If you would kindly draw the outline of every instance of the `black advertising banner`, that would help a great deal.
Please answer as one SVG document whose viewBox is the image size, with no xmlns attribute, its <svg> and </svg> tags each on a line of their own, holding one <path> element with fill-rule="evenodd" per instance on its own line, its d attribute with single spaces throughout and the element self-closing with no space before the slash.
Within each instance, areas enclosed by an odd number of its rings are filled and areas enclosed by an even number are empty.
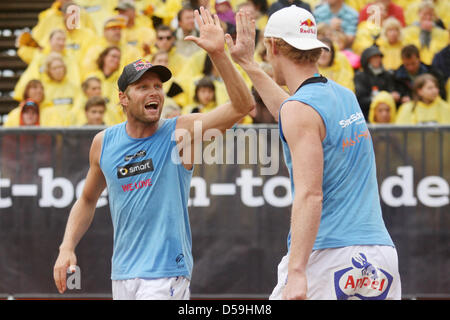
<svg viewBox="0 0 450 320">
<path fill-rule="evenodd" d="M 287 249 L 291 204 L 290 181 L 281 150 L 277 126 L 241 126 L 227 132 L 223 137 L 216 136 L 197 150 L 196 165 L 191 185 L 189 205 L 193 244 L 194 266 L 191 288 L 192 298 L 224 297 L 245 298 L 267 298 L 275 285 L 277 265 Z M 39 297 L 58 296 L 53 280 L 53 267 L 63 235 L 70 209 L 81 193 L 89 165 L 88 156 L 92 138 L 101 128 L 83 129 L 0 129 L 0 295 Z M 370 128 L 376 155 L 378 179 L 384 220 L 398 250 L 403 297 L 450 297 L 450 270 L 449 230 L 450 127 L 389 127 L 379 126 Z M 83 297 L 111 297 L 110 277 L 113 234 L 106 189 L 98 201 L 94 221 L 76 249 L 78 269 L 68 281 L 68 294 Z"/>
</svg>

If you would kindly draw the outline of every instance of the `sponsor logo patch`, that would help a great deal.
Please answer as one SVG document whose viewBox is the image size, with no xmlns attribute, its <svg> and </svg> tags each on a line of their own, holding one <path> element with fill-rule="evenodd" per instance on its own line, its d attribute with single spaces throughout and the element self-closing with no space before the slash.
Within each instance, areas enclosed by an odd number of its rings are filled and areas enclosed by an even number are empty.
<svg viewBox="0 0 450 320">
<path fill-rule="evenodd" d="M 132 155 L 126 155 L 124 159 L 125 161 L 129 161 L 134 159 L 140 157 L 146 156 L 146 151 L 144 150 L 140 150 L 142 151 L 139 151 Z"/>
<path fill-rule="evenodd" d="M 141 60 L 136 61 L 133 65 L 136 71 L 140 71 L 146 69 L 148 69 L 153 66 L 152 65 L 150 62 L 144 59 L 139 59 Z"/>
<path fill-rule="evenodd" d="M 365 119 L 363 113 L 359 112 L 358 112 L 351 115 L 346 119 L 341 120 L 339 121 L 339 125 L 343 128 L 345 128 L 355 122 L 357 123 L 355 124 L 365 124 Z"/>
<path fill-rule="evenodd" d="M 137 175 L 154 170 L 152 159 L 149 159 L 138 162 L 131 163 L 125 166 L 121 166 L 117 167 L 117 176 L 119 179 L 123 178 Z"/>
<path fill-rule="evenodd" d="M 184 267 L 184 254 L 182 253 L 180 253 L 176 258 L 175 260 L 177 264 L 177 267 L 180 268 Z"/>
<path fill-rule="evenodd" d="M 336 294 L 338 300 L 346 300 L 352 298 L 358 298 L 364 300 L 382 300 L 386 298 L 388 294 L 393 281 L 393 276 L 386 271 L 371 264 L 363 253 L 360 253 L 351 259 L 352 266 L 339 270 L 334 273 L 334 282 Z"/>
<path fill-rule="evenodd" d="M 303 21 L 302 21 L 300 25 L 302 26 L 306 26 L 310 27 L 315 26 L 315 24 L 311 19 L 307 19 Z"/>
<path fill-rule="evenodd" d="M 306 20 L 300 22 L 300 26 L 299 31 L 301 33 L 313 34 L 316 34 L 316 26 L 314 22 L 310 19 L 306 19 Z"/>
</svg>

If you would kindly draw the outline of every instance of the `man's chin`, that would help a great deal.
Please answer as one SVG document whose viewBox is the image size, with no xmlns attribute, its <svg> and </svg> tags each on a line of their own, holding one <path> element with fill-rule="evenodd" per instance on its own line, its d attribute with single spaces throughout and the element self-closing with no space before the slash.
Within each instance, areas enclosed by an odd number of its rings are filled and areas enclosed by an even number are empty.
<svg viewBox="0 0 450 320">
<path fill-rule="evenodd" d="M 151 125 L 160 121 L 161 113 L 162 110 L 158 108 L 157 110 L 153 111 L 148 111 L 143 113 L 135 114 L 132 113 L 127 115 L 128 121 L 128 122 L 133 121 L 139 122 L 143 124 L 146 124 Z"/>
<path fill-rule="evenodd" d="M 161 112 L 159 112 L 153 115 L 147 115 L 142 119 L 144 123 L 153 124 L 159 121 L 161 116 Z"/>
</svg>

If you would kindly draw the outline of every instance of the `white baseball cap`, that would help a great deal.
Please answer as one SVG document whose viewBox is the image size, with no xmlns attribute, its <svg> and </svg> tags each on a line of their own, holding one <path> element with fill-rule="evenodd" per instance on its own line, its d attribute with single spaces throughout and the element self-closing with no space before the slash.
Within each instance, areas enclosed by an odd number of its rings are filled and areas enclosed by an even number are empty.
<svg viewBox="0 0 450 320">
<path fill-rule="evenodd" d="M 317 39 L 317 26 L 313 15 L 308 11 L 294 5 L 279 10 L 271 15 L 266 25 L 264 33 L 264 37 L 280 38 L 292 46 L 300 50 L 310 50 L 318 48 L 323 48 L 327 50 L 330 50 L 328 46 Z"/>
</svg>

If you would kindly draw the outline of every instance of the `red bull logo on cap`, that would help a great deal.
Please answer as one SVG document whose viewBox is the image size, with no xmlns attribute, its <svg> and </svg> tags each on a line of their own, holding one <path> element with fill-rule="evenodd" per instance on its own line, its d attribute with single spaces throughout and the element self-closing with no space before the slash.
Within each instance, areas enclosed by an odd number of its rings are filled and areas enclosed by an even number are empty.
<svg viewBox="0 0 450 320">
<path fill-rule="evenodd" d="M 315 34 L 316 32 L 315 24 L 314 21 L 308 18 L 308 19 L 305 20 L 300 22 L 300 30 L 299 28 L 300 33 L 308 33 Z"/>
<path fill-rule="evenodd" d="M 152 67 L 152 64 L 148 61 L 144 59 L 139 59 L 141 60 L 136 61 L 133 65 L 136 71 L 140 71 Z"/>
<path fill-rule="evenodd" d="M 315 26 L 315 24 L 311 19 L 307 19 L 305 20 L 302 22 L 301 22 L 300 26 L 309 26 L 307 27 Z"/>
</svg>

